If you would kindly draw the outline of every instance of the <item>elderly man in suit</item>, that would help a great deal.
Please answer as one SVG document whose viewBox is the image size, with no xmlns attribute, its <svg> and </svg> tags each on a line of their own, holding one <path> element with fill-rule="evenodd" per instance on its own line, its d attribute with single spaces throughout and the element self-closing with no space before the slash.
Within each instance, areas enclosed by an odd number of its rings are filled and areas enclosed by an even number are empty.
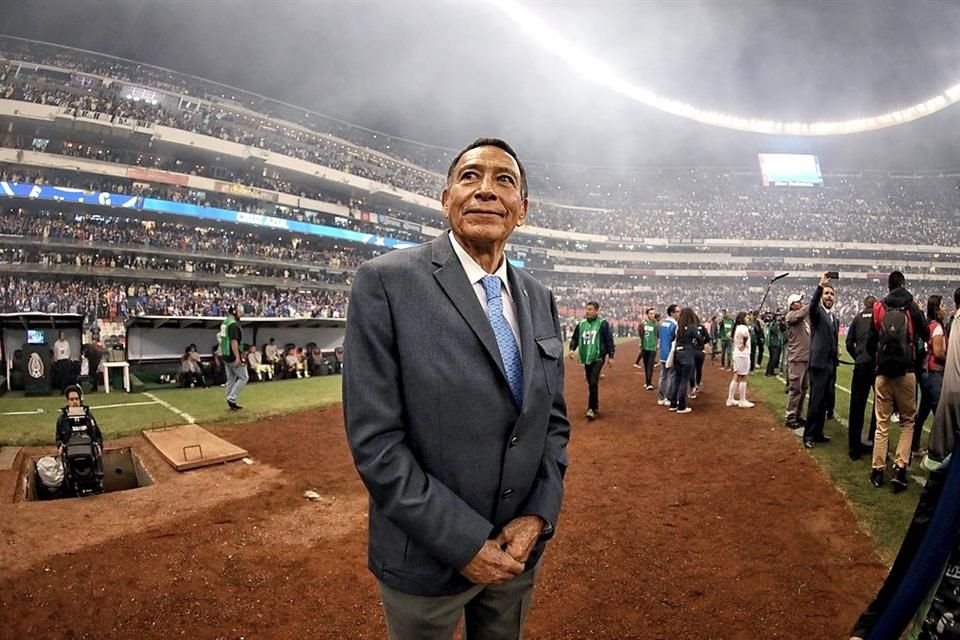
<svg viewBox="0 0 960 640">
<path fill-rule="evenodd" d="M 824 432 L 830 390 L 836 383 L 836 370 L 839 363 L 839 321 L 833 310 L 836 295 L 827 273 L 824 273 L 811 299 L 809 307 L 810 333 L 809 375 L 810 383 L 810 398 L 806 423 L 803 436 L 804 445 L 808 448 L 813 448 L 816 443 L 826 443 L 831 440 Z"/>
<path fill-rule="evenodd" d="M 508 262 L 503 251 L 508 238 L 527 216 L 527 186 L 524 168 L 509 144 L 497 139 L 477 139 L 452 161 L 440 201 L 451 231 L 420 247 L 395 251 L 365 263 L 355 275 L 346 334 L 343 391 L 346 432 L 358 471 L 369 492 L 369 568 L 377 578 L 391 640 L 450 640 L 463 616 L 467 638 L 518 639 L 530 604 L 537 566 L 547 540 L 553 535 L 561 505 L 569 435 L 563 391 L 562 343 L 557 309 L 551 292 Z"/>
</svg>

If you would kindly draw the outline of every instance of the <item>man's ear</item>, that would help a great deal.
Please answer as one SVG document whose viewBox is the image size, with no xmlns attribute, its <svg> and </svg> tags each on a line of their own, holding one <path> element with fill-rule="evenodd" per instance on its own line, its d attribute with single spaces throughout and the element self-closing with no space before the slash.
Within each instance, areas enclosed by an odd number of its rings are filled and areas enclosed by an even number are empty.
<svg viewBox="0 0 960 640">
<path fill-rule="evenodd" d="M 525 223 L 528 212 L 528 208 L 529 202 L 527 198 L 524 198 L 521 205 L 521 209 L 519 217 L 518 216 L 517 226 L 521 226 Z"/>
<path fill-rule="evenodd" d="M 444 219 L 448 219 L 448 213 L 446 209 L 446 205 L 449 197 L 449 191 L 446 187 L 441 191 L 440 198 L 442 209 L 442 215 Z"/>
</svg>

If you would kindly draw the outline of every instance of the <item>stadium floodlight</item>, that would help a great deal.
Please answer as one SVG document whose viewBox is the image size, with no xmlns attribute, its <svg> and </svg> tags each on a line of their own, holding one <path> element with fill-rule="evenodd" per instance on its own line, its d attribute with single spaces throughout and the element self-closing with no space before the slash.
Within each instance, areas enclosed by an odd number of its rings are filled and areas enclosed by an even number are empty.
<svg viewBox="0 0 960 640">
<path fill-rule="evenodd" d="M 487 0 L 491 4 L 502 11 L 517 24 L 519 28 L 539 46 L 564 61 L 570 68 L 590 81 L 646 105 L 671 114 L 706 124 L 741 131 L 774 135 L 813 136 L 844 135 L 880 129 L 910 122 L 935 113 L 960 101 L 960 84 L 948 88 L 941 93 L 911 106 L 870 117 L 844 120 L 829 120 L 810 122 L 786 122 L 769 119 L 732 115 L 703 109 L 659 95 L 649 89 L 637 85 L 606 64 L 573 43 L 515 0 Z"/>
</svg>

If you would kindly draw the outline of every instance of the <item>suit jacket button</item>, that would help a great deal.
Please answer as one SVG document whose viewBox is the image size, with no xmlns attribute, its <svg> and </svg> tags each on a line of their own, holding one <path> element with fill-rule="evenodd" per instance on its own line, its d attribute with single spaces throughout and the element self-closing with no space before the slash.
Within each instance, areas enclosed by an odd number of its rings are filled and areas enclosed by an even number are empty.
<svg viewBox="0 0 960 640">
<path fill-rule="evenodd" d="M 509 446 L 512 447 L 516 446 L 519 442 L 519 437 L 515 435 L 515 436 L 512 437 L 510 441 Z"/>
<path fill-rule="evenodd" d="M 502 494 L 502 498 L 505 500 L 511 497 L 513 493 L 513 489 L 506 489 Z"/>
</svg>

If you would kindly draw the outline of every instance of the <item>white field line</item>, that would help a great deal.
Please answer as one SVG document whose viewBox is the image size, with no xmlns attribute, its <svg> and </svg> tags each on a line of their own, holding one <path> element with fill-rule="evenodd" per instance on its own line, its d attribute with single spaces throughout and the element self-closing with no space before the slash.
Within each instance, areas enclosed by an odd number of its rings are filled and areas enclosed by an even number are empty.
<svg viewBox="0 0 960 640">
<path fill-rule="evenodd" d="M 92 406 L 89 408 L 94 409 L 101 409 L 118 408 L 136 406 L 144 406 L 158 404 L 158 401 L 150 401 L 148 402 L 144 402 L 122 403 L 106 405 Z"/>
<path fill-rule="evenodd" d="M 144 392 L 143 395 L 153 400 L 157 403 L 185 419 L 189 424 L 195 424 L 195 420 L 193 417 L 163 400 L 162 400 L 153 394 L 148 392 Z"/>
<path fill-rule="evenodd" d="M 147 402 L 120 403 L 116 404 L 92 406 L 89 408 L 98 410 L 103 409 L 119 408 L 137 406 L 142 406 L 158 404 L 158 401 L 151 401 Z M 41 408 L 28 411 L 20 411 L 0 413 L 3 416 L 32 415 L 43 414 L 47 412 Z M 59 410 L 51 411 L 52 414 Z"/>
</svg>

